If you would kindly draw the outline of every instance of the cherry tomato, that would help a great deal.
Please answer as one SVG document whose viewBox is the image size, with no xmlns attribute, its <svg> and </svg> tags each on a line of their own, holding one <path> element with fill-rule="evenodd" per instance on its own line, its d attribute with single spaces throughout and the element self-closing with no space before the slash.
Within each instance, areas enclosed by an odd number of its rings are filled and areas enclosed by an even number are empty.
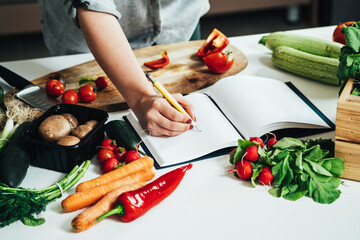
<svg viewBox="0 0 360 240">
<path fill-rule="evenodd" d="M 96 91 L 92 86 L 88 85 L 85 85 L 81 87 L 78 92 L 79 98 L 81 102 L 89 103 L 94 101 L 95 100 L 97 96 L 97 92 Z"/>
<path fill-rule="evenodd" d="M 96 87 L 100 89 L 101 90 L 107 87 L 109 84 L 108 80 L 104 77 L 98 77 L 95 81 Z"/>
<path fill-rule="evenodd" d="M 111 149 L 113 152 L 116 148 L 117 149 L 116 141 L 112 139 L 107 138 L 103 140 L 101 144 L 101 147 Z"/>
<path fill-rule="evenodd" d="M 119 164 L 118 160 L 115 158 L 110 158 L 106 160 L 102 163 L 101 168 L 100 168 L 103 173 L 106 173 L 111 171 L 115 169 Z"/>
<path fill-rule="evenodd" d="M 48 81 L 46 85 L 46 90 L 47 94 L 51 96 L 58 97 L 64 93 L 64 87 L 63 82 L 62 84 L 59 80 L 53 79 L 49 81 Z"/>
<path fill-rule="evenodd" d="M 356 23 L 357 22 L 349 21 L 338 25 L 337 26 L 334 31 L 333 34 L 333 41 L 336 42 L 341 43 L 345 45 L 346 45 L 346 41 L 345 38 L 344 33 L 340 32 L 342 31 L 340 30 L 346 26 L 349 26 Z"/>
<path fill-rule="evenodd" d="M 217 73 L 224 73 L 231 69 L 232 66 L 234 62 L 234 59 L 230 51 L 226 51 L 228 52 L 219 52 L 211 54 L 203 58 L 204 61 L 206 65 L 212 72 Z"/>
<path fill-rule="evenodd" d="M 63 93 L 62 97 L 62 101 L 63 103 L 76 104 L 78 103 L 79 97 L 77 93 L 73 90 L 67 90 Z"/>
<path fill-rule="evenodd" d="M 107 160 L 107 159 L 111 158 L 115 158 L 115 155 L 113 151 L 107 148 L 102 148 L 98 151 L 97 155 L 97 159 L 100 164 L 101 164 Z"/>
</svg>

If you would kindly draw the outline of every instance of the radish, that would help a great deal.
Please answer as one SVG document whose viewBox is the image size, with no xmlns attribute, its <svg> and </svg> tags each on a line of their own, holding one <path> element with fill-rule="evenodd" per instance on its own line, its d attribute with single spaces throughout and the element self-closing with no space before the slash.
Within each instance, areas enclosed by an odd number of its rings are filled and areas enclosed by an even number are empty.
<svg viewBox="0 0 360 240">
<path fill-rule="evenodd" d="M 108 80 L 104 77 L 98 77 L 95 81 L 96 87 L 100 89 L 101 90 L 107 87 L 108 85 L 109 87 L 109 83 Z"/>
<path fill-rule="evenodd" d="M 138 151 L 138 147 L 141 142 L 140 142 L 136 145 L 136 149 L 134 150 L 130 150 L 126 151 L 126 152 L 123 156 L 123 160 L 126 164 L 132 162 L 141 158 L 141 156 Z"/>
<path fill-rule="evenodd" d="M 250 179 L 252 175 L 252 166 L 250 162 L 245 160 L 241 160 L 239 161 L 238 161 L 236 169 L 230 170 L 229 169 L 228 173 L 236 172 L 239 177 L 240 178 L 246 180 Z"/>
<path fill-rule="evenodd" d="M 106 138 L 101 142 L 101 145 L 100 146 L 104 148 L 108 148 L 114 151 L 117 147 L 116 142 L 117 141 L 112 139 Z"/>
<path fill-rule="evenodd" d="M 273 138 L 269 139 L 266 143 L 267 148 L 269 148 L 269 149 L 277 142 L 276 135 L 272 133 L 269 134 L 273 135 Z"/>
<path fill-rule="evenodd" d="M 126 150 L 126 149 L 122 147 L 119 147 L 115 149 L 114 152 L 115 158 L 120 162 L 124 161 L 123 160 L 123 157 L 127 151 Z"/>
<path fill-rule="evenodd" d="M 256 145 L 252 145 L 250 146 L 246 149 L 244 154 L 244 158 L 249 161 L 257 161 L 259 159 L 258 146 Z"/>
<path fill-rule="evenodd" d="M 141 155 L 136 151 L 138 150 L 130 150 L 128 151 L 124 154 L 123 159 L 126 164 L 139 159 L 140 157 L 141 159 Z"/>
<path fill-rule="evenodd" d="M 261 171 L 258 176 L 258 181 L 264 185 L 270 185 L 270 184 L 274 178 L 272 174 L 271 169 L 269 167 L 265 166 Z"/>
<path fill-rule="evenodd" d="M 104 173 L 110 172 L 111 171 L 115 169 L 119 164 L 118 160 L 115 158 L 110 158 L 108 159 L 102 163 L 101 167 L 101 171 Z"/>
<path fill-rule="evenodd" d="M 262 139 L 259 137 L 251 137 L 250 136 L 249 141 L 254 142 L 254 141 L 259 144 L 262 149 L 264 147 L 264 143 Z"/>
</svg>

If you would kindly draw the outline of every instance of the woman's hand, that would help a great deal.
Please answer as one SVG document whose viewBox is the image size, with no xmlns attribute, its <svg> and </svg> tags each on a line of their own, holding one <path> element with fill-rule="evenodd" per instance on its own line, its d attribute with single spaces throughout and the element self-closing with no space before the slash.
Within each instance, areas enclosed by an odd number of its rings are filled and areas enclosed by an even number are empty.
<svg viewBox="0 0 360 240">
<path fill-rule="evenodd" d="M 186 115 L 180 112 L 176 109 L 170 105 L 168 101 L 160 95 L 143 96 L 133 108 L 133 110 L 143 128 L 149 131 L 152 136 L 175 136 L 180 134 L 192 128 L 190 123 L 195 119 L 193 113 L 193 108 L 192 104 L 185 99 L 181 94 L 173 94 L 173 96 L 186 111 L 188 112 L 192 119 L 191 119 Z"/>
</svg>

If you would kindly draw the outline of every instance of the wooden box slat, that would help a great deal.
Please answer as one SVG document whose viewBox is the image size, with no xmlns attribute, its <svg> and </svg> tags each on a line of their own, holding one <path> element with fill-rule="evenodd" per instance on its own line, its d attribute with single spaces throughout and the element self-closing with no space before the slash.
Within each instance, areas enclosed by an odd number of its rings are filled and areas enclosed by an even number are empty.
<svg viewBox="0 0 360 240">
<path fill-rule="evenodd" d="M 335 156 L 344 159 L 345 164 L 345 168 L 343 173 L 341 177 L 343 178 L 360 181 L 360 144 L 340 140 L 336 140 L 335 143 Z"/>
<path fill-rule="evenodd" d="M 344 178 L 360 181 L 360 97 L 350 95 L 353 88 L 354 79 L 349 79 L 340 96 L 338 100 L 337 107 L 336 123 L 335 136 L 335 156 L 344 159 L 345 165 L 345 169 L 341 177 Z"/>
</svg>

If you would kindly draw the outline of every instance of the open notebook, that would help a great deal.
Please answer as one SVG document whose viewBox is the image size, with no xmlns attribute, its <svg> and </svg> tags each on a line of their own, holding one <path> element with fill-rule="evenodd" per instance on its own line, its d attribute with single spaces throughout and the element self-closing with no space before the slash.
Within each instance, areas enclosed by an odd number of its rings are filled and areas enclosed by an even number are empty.
<svg viewBox="0 0 360 240">
<path fill-rule="evenodd" d="M 205 93 L 191 93 L 185 97 L 194 105 L 197 124 L 201 131 L 194 129 L 174 137 L 158 137 L 150 136 L 140 125 L 136 117 L 132 112 L 125 117 L 143 141 L 143 147 L 146 152 L 155 159 L 157 167 L 165 167 L 195 160 L 222 149 L 237 146 L 238 139 L 249 139 L 249 137 L 258 136 L 281 129 L 311 129 L 334 130 L 334 124 L 324 115 L 303 95 L 290 83 L 286 83 L 274 79 L 251 76 L 236 75 L 223 79 L 206 89 Z"/>
</svg>

